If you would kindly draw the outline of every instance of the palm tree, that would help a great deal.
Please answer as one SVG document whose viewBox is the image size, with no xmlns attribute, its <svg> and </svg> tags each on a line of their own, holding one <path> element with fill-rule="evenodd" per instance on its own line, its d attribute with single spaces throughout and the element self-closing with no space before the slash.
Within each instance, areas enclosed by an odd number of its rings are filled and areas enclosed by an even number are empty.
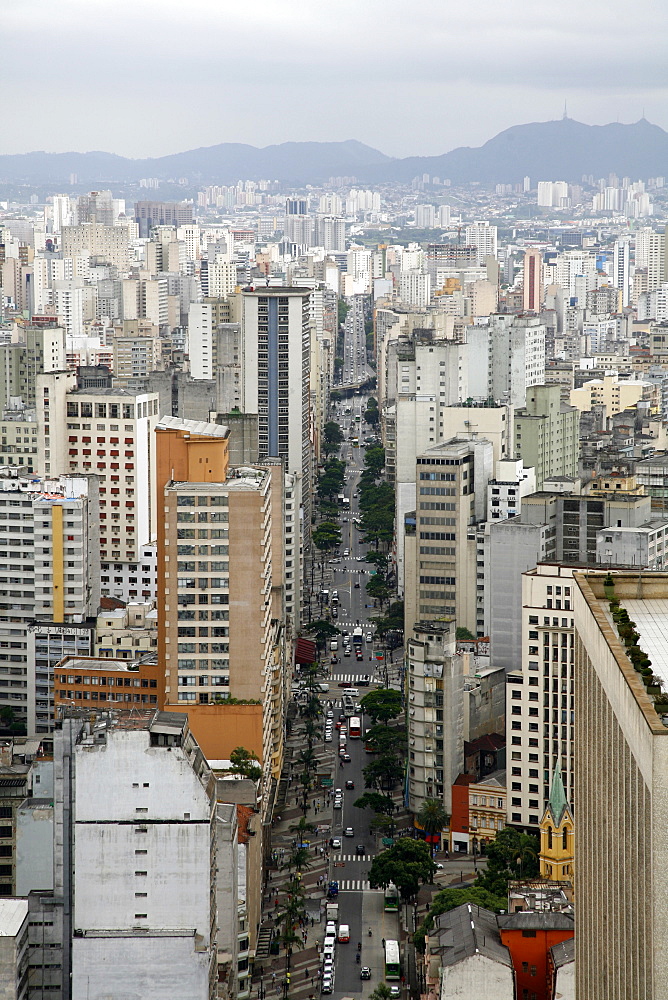
<svg viewBox="0 0 668 1000">
<path fill-rule="evenodd" d="M 295 945 L 299 948 L 304 948 L 304 943 L 302 937 L 296 933 L 292 925 L 287 923 L 284 926 L 280 936 L 280 941 L 286 951 L 286 970 L 290 970 L 292 950 Z"/>
<path fill-rule="evenodd" d="M 301 817 L 298 823 L 290 827 L 290 832 L 296 833 L 298 836 L 298 841 L 303 843 L 304 835 L 307 833 L 311 833 L 315 832 L 315 825 L 304 818 L 306 817 Z"/>
<path fill-rule="evenodd" d="M 444 828 L 447 827 L 450 821 L 450 817 L 444 809 L 442 803 L 436 799 L 426 799 L 423 804 L 418 814 L 417 819 L 419 823 L 430 838 L 441 833 Z M 431 855 L 433 859 L 434 848 L 433 840 L 430 840 Z"/>
</svg>

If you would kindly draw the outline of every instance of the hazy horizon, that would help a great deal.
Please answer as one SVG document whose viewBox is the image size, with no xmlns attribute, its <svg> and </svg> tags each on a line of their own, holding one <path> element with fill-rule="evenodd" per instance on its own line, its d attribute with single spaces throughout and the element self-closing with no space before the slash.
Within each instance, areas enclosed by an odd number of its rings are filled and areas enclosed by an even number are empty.
<svg viewBox="0 0 668 1000">
<path fill-rule="evenodd" d="M 79 0 L 54 5 L 46 0 L 25 0 L 20 6 L 2 0 L 4 125 L 0 153 L 106 151 L 140 160 L 229 141 L 261 147 L 289 141 L 343 141 L 352 137 L 391 156 L 439 155 L 459 146 L 478 146 L 512 125 L 560 118 L 566 101 L 570 117 L 588 124 L 631 123 L 642 117 L 668 129 L 668 71 L 665 58 L 668 10 L 639 0 L 630 19 L 628 6 L 620 0 L 586 5 L 566 0 L 557 8 L 537 8 L 526 0 L 510 0 L 503 6 L 480 0 L 473 15 L 470 8 L 444 11 L 438 0 L 427 0 L 412 14 L 400 0 L 343 0 L 328 10 L 297 0 L 258 0 L 247 10 L 209 0 L 192 0 L 187 6 L 172 0 L 96 0 L 94 6 Z"/>
</svg>

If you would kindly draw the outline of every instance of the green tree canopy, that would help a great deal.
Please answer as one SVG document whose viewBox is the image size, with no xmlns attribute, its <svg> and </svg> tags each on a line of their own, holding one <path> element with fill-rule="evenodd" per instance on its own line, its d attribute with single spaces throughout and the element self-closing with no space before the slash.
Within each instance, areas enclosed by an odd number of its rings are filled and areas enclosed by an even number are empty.
<svg viewBox="0 0 668 1000">
<path fill-rule="evenodd" d="M 394 689 L 378 689 L 367 694 L 361 699 L 361 704 L 365 713 L 369 715 L 373 722 L 387 722 L 391 719 L 398 717 L 402 711 L 402 693 Z"/>
<path fill-rule="evenodd" d="M 507 893 L 508 881 L 522 878 L 535 878 L 539 873 L 539 841 L 537 837 L 522 833 L 510 827 L 505 827 L 487 847 L 487 866 L 485 871 L 480 873 L 476 884 L 495 895 L 503 895 Z"/>
<path fill-rule="evenodd" d="M 230 753 L 231 771 L 255 781 L 259 781 L 262 776 L 262 770 L 256 754 L 241 747 L 237 747 Z"/>
<path fill-rule="evenodd" d="M 456 627 L 456 640 L 473 640 L 476 638 L 469 629 L 463 626 Z"/>
<path fill-rule="evenodd" d="M 377 757 L 364 767 L 363 772 L 366 787 L 381 790 L 389 790 L 404 777 L 404 763 L 391 754 L 378 755 Z"/>
<path fill-rule="evenodd" d="M 406 901 L 417 894 L 420 883 L 432 883 L 436 869 L 427 846 L 424 842 L 403 837 L 397 843 L 374 857 L 369 874 L 369 881 L 372 888 L 386 887 L 391 882 L 395 884 Z"/>
<path fill-rule="evenodd" d="M 327 640 L 335 637 L 341 634 L 340 629 L 331 623 L 325 620 L 319 619 L 310 622 L 303 626 L 303 631 L 313 634 L 317 646 L 323 647 Z M 315 681 L 310 686 L 315 688 Z"/>
<path fill-rule="evenodd" d="M 374 791 L 367 791 L 353 803 L 355 807 L 363 809 L 370 808 L 376 813 L 388 815 L 393 815 L 395 808 L 394 802 L 391 796 Z"/>
<path fill-rule="evenodd" d="M 380 982 L 377 987 L 373 990 L 369 996 L 369 1000 L 390 1000 L 391 996 L 390 987 L 384 982 Z"/>
<path fill-rule="evenodd" d="M 423 804 L 416 818 L 428 836 L 433 836 L 441 833 L 444 828 L 448 825 L 450 818 L 443 806 L 442 802 L 436 799 L 426 799 Z M 433 857 L 433 842 L 431 845 L 431 852 Z"/>
</svg>

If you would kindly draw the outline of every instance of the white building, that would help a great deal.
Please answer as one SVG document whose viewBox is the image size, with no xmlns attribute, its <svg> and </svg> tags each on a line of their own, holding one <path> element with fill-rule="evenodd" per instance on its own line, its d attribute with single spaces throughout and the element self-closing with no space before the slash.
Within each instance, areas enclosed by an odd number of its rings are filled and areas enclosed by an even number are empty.
<svg viewBox="0 0 668 1000">
<path fill-rule="evenodd" d="M 493 520 L 499 520 L 515 517 L 521 513 L 521 498 L 536 491 L 535 470 L 531 468 L 525 468 L 522 459 L 509 459 L 497 461 L 495 468 L 495 478 L 488 483 L 488 517 Z"/>
<path fill-rule="evenodd" d="M 29 993 L 28 987 L 29 983 L 28 968 L 29 962 L 28 907 L 27 899 L 8 898 L 0 900 L 0 995 L 3 1000 L 27 1000 Z"/>
<path fill-rule="evenodd" d="M 100 530 L 100 555 L 103 563 L 139 563 L 141 548 L 155 538 L 155 506 L 156 470 L 154 429 L 158 419 L 158 393 L 133 391 L 122 389 L 77 389 L 76 372 L 52 372 L 38 377 L 38 420 L 45 433 L 38 446 L 38 468 L 42 474 L 97 475 L 99 480 Z"/>
<path fill-rule="evenodd" d="M 497 257 L 497 226 L 490 225 L 488 221 L 478 221 L 466 227 L 465 234 L 465 244 L 475 246 L 478 251 L 477 259 L 479 264 L 483 264 L 487 256 Z"/>
<path fill-rule="evenodd" d="M 467 328 L 469 395 L 475 399 L 491 399 L 505 402 L 515 407 L 525 406 L 527 390 L 530 386 L 543 384 L 545 380 L 545 343 L 546 329 L 537 316 L 491 315 L 487 323 L 480 322 Z"/>
<path fill-rule="evenodd" d="M 462 659 L 455 651 L 455 622 L 442 619 L 436 622 L 416 621 L 409 634 L 407 657 L 408 724 L 408 807 L 414 813 L 418 813 L 426 799 L 438 799 L 449 814 L 451 810 L 451 785 L 463 768 L 464 690 Z"/>
<path fill-rule="evenodd" d="M 14 490 L 4 488 L 0 493 L 0 648 L 0 705 L 11 708 L 18 720 L 25 721 L 30 735 L 51 731 L 52 683 L 53 650 L 44 650 L 41 640 L 41 623 L 55 622 L 61 627 L 56 653 L 75 644 L 76 624 L 95 614 L 99 603 L 99 552 L 97 483 L 94 477 L 63 477 L 43 481 L 7 481 L 4 486 L 16 485 Z M 90 650 L 90 636 L 84 628 L 84 649 Z"/>
<path fill-rule="evenodd" d="M 540 563 L 536 569 L 522 574 L 522 667 L 507 674 L 507 818 L 510 825 L 536 832 L 550 795 L 550 780 L 559 761 L 567 799 L 573 802 L 574 760 L 574 661 L 573 568 Z"/>
<path fill-rule="evenodd" d="M 616 240 L 614 244 L 613 257 L 613 268 L 612 281 L 614 286 L 622 291 L 622 308 L 629 306 L 630 288 L 630 242 L 627 238 L 626 240 Z"/>
<path fill-rule="evenodd" d="M 431 277 L 428 273 L 415 270 L 401 271 L 399 295 L 404 304 L 411 307 L 424 308 L 429 305 L 431 298 Z"/>
<path fill-rule="evenodd" d="M 63 778 L 56 790 L 56 815 L 64 842 L 71 846 L 71 862 L 65 854 L 56 865 L 56 887 L 60 881 L 66 897 L 72 900 L 71 926 L 65 928 L 67 949 L 71 942 L 71 1000 L 104 1000 L 109 996 L 139 995 L 144 1000 L 161 1000 L 174 991 L 190 1000 L 210 1000 L 217 976 L 215 879 L 216 859 L 214 783 L 206 762 L 188 728 L 187 716 L 173 713 L 133 713 L 103 715 L 92 729 L 78 720 L 66 719 L 56 750 L 56 774 Z"/>
</svg>

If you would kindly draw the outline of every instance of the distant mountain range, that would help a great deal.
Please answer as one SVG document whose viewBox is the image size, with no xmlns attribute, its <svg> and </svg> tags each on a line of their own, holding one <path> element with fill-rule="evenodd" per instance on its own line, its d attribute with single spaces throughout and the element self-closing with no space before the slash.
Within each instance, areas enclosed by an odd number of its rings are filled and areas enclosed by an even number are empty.
<svg viewBox="0 0 668 1000">
<path fill-rule="evenodd" d="M 212 183 L 229 184 L 242 179 L 267 179 L 296 184 L 321 182 L 332 176 L 355 176 L 361 183 L 406 182 L 425 173 L 457 183 L 518 183 L 527 174 L 534 185 L 539 179 L 578 182 L 583 175 L 592 174 L 597 178 L 613 173 L 635 179 L 668 174 L 668 132 L 644 119 L 629 125 L 614 123 L 603 126 L 591 126 L 568 119 L 514 126 L 499 133 L 479 148 L 460 147 L 439 156 L 393 158 L 360 142 L 288 142 L 262 148 L 236 143 L 224 143 L 157 158 L 131 159 L 104 152 L 58 153 L 37 152 L 0 156 L 0 184 L 67 185 L 71 174 L 76 174 L 78 183 L 93 186 L 134 183 L 147 176 L 170 182 L 186 177 L 190 186 Z"/>
</svg>

